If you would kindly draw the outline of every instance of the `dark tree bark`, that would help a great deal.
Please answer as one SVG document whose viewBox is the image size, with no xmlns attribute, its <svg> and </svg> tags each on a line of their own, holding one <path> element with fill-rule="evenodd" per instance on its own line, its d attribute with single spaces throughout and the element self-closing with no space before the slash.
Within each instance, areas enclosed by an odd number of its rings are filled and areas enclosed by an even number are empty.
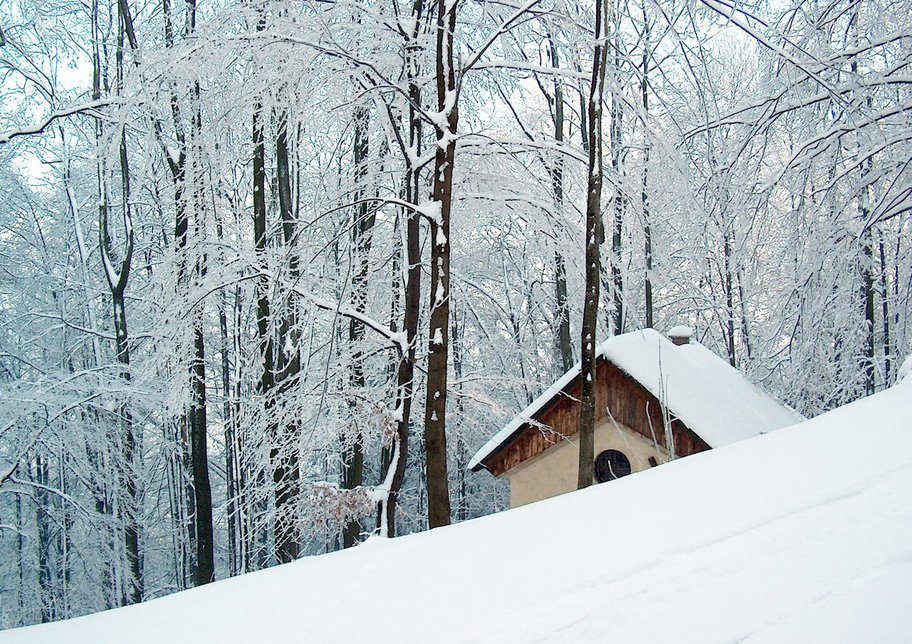
<svg viewBox="0 0 912 644">
<path fill-rule="evenodd" d="M 17 625 L 22 626 L 26 625 L 25 600 L 25 588 L 26 584 L 25 577 L 26 562 L 25 564 L 26 546 L 24 515 L 22 505 L 22 493 L 16 493 L 15 498 L 16 525 L 17 531 L 17 550 L 18 554 L 17 569 L 17 599 L 19 620 Z"/>
<path fill-rule="evenodd" d="M 726 344 L 729 361 L 733 367 L 737 367 L 737 360 L 735 340 L 735 326 L 733 261 L 732 252 L 732 229 L 734 222 L 730 217 L 726 216 L 728 195 L 726 190 L 724 203 L 720 206 L 723 210 L 722 222 L 723 246 L 723 289 L 726 307 L 725 332 Z"/>
<path fill-rule="evenodd" d="M 276 488 L 275 494 L 276 514 L 276 550 L 278 562 L 283 563 L 295 560 L 299 556 L 300 540 L 296 524 L 296 512 L 299 495 L 300 475 L 296 442 L 298 426 L 293 417 L 283 417 L 283 421 L 275 426 L 276 434 L 274 441 L 278 449 L 273 455 L 273 477 Z M 289 126 L 287 112 L 281 111 L 277 119 L 276 156 L 276 182 L 282 231 L 282 241 L 288 255 L 288 278 L 293 283 L 298 279 L 298 256 L 291 250 L 297 233 L 297 223 L 292 201 L 292 180 L 288 133 Z M 289 299 L 279 325 L 278 333 L 280 350 L 276 353 L 276 389 L 279 394 L 287 393 L 293 387 L 300 369 L 300 359 L 297 346 L 299 332 L 295 304 Z"/>
<path fill-rule="evenodd" d="M 207 438 L 207 418 L 206 403 L 207 399 L 205 373 L 205 348 L 201 314 L 194 315 L 193 350 L 190 366 L 192 376 L 191 387 L 191 396 L 192 400 L 189 412 L 192 462 L 192 472 L 195 506 L 196 560 L 194 579 L 195 586 L 201 586 L 214 580 L 214 543 L 212 523 L 212 512 L 211 489 L 208 467 Z"/>
<path fill-rule="evenodd" d="M 883 340 L 884 362 L 884 383 L 887 387 L 891 380 L 891 363 L 892 349 L 889 304 L 888 279 L 888 269 L 886 259 L 884 241 L 882 235 L 878 242 L 879 264 L 880 269 L 879 276 L 880 282 L 879 295 L 881 303 L 881 311 Z"/>
<path fill-rule="evenodd" d="M 602 170 L 602 103 L 607 55 L 607 49 L 604 42 L 607 19 L 606 0 L 596 0 L 595 13 L 595 43 L 591 83 L 587 108 L 589 128 L 587 138 L 589 142 L 585 240 L 585 295 L 581 333 L 581 373 L 582 385 L 579 421 L 579 449 L 578 490 L 587 487 L 593 483 L 594 461 L 595 382 L 597 317 L 599 297 L 600 267 L 599 239 L 601 210 Z"/>
<path fill-rule="evenodd" d="M 269 269 L 267 251 L 267 241 L 266 176 L 263 113 L 262 105 L 258 100 L 253 107 L 253 222 L 255 251 L 261 274 L 255 281 L 256 299 L 256 323 L 261 363 L 261 372 L 256 391 L 264 401 L 264 417 L 268 425 L 267 435 L 274 438 L 276 434 L 276 422 L 274 416 L 275 361 L 274 356 L 274 339 L 270 328 L 271 316 L 271 305 L 269 297 L 269 279 L 266 273 Z M 257 560 L 258 568 L 267 565 L 265 546 L 267 535 L 262 523 L 260 529 Z M 274 463 L 279 453 L 275 444 L 270 450 L 270 460 Z M 261 506 L 260 510 L 265 512 L 266 508 Z M 265 517 L 260 517 L 261 523 Z"/>
<path fill-rule="evenodd" d="M 196 518 L 196 493 L 185 477 L 185 472 L 193 472 L 191 415 L 189 406 L 175 422 L 175 439 L 181 456 L 173 465 L 174 472 L 172 477 L 179 489 L 172 506 L 178 517 L 180 534 L 178 538 L 180 553 L 179 587 L 184 588 L 196 574 L 198 560 Z M 163 154 L 169 168 L 174 188 L 175 218 L 175 245 L 177 256 L 177 281 L 181 297 L 189 293 L 188 245 L 189 213 L 186 179 L 189 148 L 183 125 L 183 120 L 177 96 L 172 94 L 169 101 L 178 151 L 177 160 L 173 159 L 163 144 Z M 171 47 L 175 44 L 170 1 L 164 0 L 163 5 L 165 40 L 166 46 Z M 188 367 L 189 388 L 193 392 L 193 370 L 191 357 Z"/>
<path fill-rule="evenodd" d="M 563 372 L 568 372 L 573 365 L 573 355 L 567 287 L 566 262 L 560 251 L 556 249 L 554 254 L 555 264 L 555 295 L 557 314 L 557 343 Z M 552 187 L 555 203 L 555 215 L 560 221 L 563 217 L 564 197 L 564 163 L 562 154 L 558 151 L 551 169 Z M 562 83 L 559 77 L 555 76 L 553 89 L 554 93 L 553 98 L 554 139 L 559 147 L 564 141 L 564 104 Z M 549 46 L 552 69 L 559 69 L 559 57 L 553 37 L 549 33 Z"/>
<path fill-rule="evenodd" d="M 222 396 L 222 415 L 224 424 L 226 493 L 228 542 L 228 559 L 229 577 L 244 572 L 242 551 L 243 547 L 239 478 L 239 473 L 237 411 L 238 400 L 235 395 L 231 372 L 233 343 L 229 335 L 228 309 L 230 305 L 226 289 L 219 292 L 218 309 L 220 369 Z M 217 238 L 220 244 L 225 240 L 224 224 L 220 213 L 217 208 L 213 213 L 215 221 Z M 219 192 L 224 195 L 223 185 L 219 180 L 218 185 Z M 234 351 L 234 360 L 238 359 L 239 352 Z M 235 338 L 240 330 L 234 328 Z"/>
<path fill-rule="evenodd" d="M 351 293 L 353 309 L 361 313 L 366 312 L 369 263 L 372 230 L 375 217 L 365 197 L 364 188 L 369 150 L 368 135 L 369 115 L 366 106 L 360 105 L 354 110 L 353 121 L 354 128 L 353 147 L 354 177 L 355 188 L 354 197 L 356 204 L 352 210 L 353 218 L 351 229 L 354 267 Z M 362 435 L 356 421 L 345 441 L 345 449 L 343 455 L 343 488 L 354 489 L 363 485 L 364 456 Z M 365 331 L 363 322 L 352 317 L 349 321 L 348 338 L 352 351 L 351 360 L 350 385 L 354 394 L 363 388 L 365 384 L 362 347 Z M 356 543 L 361 530 L 360 521 L 354 520 L 343 527 L 343 547 L 348 548 Z"/>
<path fill-rule="evenodd" d="M 436 140 L 433 186 L 433 200 L 439 210 L 431 220 L 431 261 L 429 347 L 425 426 L 426 471 L 428 494 L 428 515 L 430 528 L 448 525 L 451 519 L 448 479 L 446 438 L 446 411 L 448 368 L 448 348 L 450 293 L 450 229 L 455 151 L 455 138 L 458 122 L 456 75 L 453 46 L 458 0 L 450 3 L 445 0 L 438 0 L 436 66 L 437 108 L 446 123 L 435 124 Z"/>
<path fill-rule="evenodd" d="M 222 410 L 224 425 L 226 483 L 228 535 L 228 555 L 229 577 L 241 573 L 239 551 L 241 541 L 238 537 L 239 527 L 238 483 L 237 468 L 236 419 L 232 398 L 233 387 L 231 377 L 231 355 L 229 345 L 229 339 L 227 309 L 228 305 L 224 291 L 220 294 L 218 311 L 220 340 L 220 362 L 223 399 Z M 220 222 L 217 226 L 219 238 L 223 237 L 222 226 Z"/>
<path fill-rule="evenodd" d="M 641 85 L 642 105 L 645 126 L 644 131 L 644 138 L 643 169 L 641 191 L 641 203 L 643 220 L 645 265 L 644 288 L 645 324 L 646 328 L 654 328 L 654 310 L 652 277 L 654 256 L 653 251 L 652 228 L 650 217 L 649 192 L 648 174 L 651 148 L 650 135 L 648 130 L 649 108 L 649 85 L 648 81 L 650 46 L 650 25 L 645 2 L 643 8 L 644 29 L 643 34 L 642 71 Z"/>
<path fill-rule="evenodd" d="M 115 350 L 122 380 L 128 384 L 131 378 L 129 368 L 130 363 L 129 340 L 125 308 L 126 303 L 125 292 L 129 279 L 134 245 L 130 183 L 130 173 L 125 130 L 119 131 L 119 159 L 123 228 L 123 241 L 120 250 L 116 251 L 109 219 L 109 172 L 103 159 L 100 161 L 98 175 L 99 199 L 99 244 L 112 303 L 115 337 Z M 121 429 L 116 440 L 120 447 L 120 462 L 116 472 L 120 490 L 125 492 L 120 508 L 126 561 L 126 586 L 118 600 L 121 604 L 136 603 L 142 600 L 143 592 L 142 563 L 139 547 L 139 492 L 137 482 L 137 455 L 140 451 L 131 412 L 127 401 L 121 401 L 117 410 Z M 120 0 L 118 7 L 118 35 L 115 52 L 116 64 L 116 93 L 122 90 L 124 75 L 124 39 L 135 49 L 136 45 L 127 0 Z M 108 88 L 98 47 L 93 49 L 93 97 L 101 97 L 103 85 Z M 92 3 L 93 34 L 98 32 L 98 4 Z M 105 135 L 101 122 L 96 122 L 96 135 L 100 143 Z"/>
<path fill-rule="evenodd" d="M 858 209 L 860 232 L 858 241 L 860 246 L 860 258 L 861 298 L 863 305 L 864 325 L 861 367 L 865 395 L 872 395 L 875 390 L 875 309 L 874 294 L 875 270 L 873 230 L 869 221 L 872 209 L 869 176 L 873 168 L 873 159 L 868 157 L 859 165 L 860 185 L 858 196 Z M 845 34 L 845 47 L 856 45 L 860 40 L 858 30 L 860 4 L 855 4 Z M 852 76 L 859 77 L 859 58 L 853 55 L 850 65 Z M 871 109 L 871 99 L 869 95 L 864 102 L 867 108 Z M 860 149 L 863 142 L 859 139 L 855 143 Z"/>
<path fill-rule="evenodd" d="M 875 322 L 874 281 L 874 270 L 873 241 L 870 229 L 863 233 L 859 242 L 861 246 L 861 295 L 863 303 L 864 321 L 864 336 L 862 369 L 864 376 L 864 391 L 866 395 L 873 394 L 875 389 L 875 340 L 874 336 Z M 866 209 L 863 205 L 861 212 L 865 213 Z"/>
<path fill-rule="evenodd" d="M 737 264 L 737 284 L 740 318 L 740 332 L 744 358 L 748 361 L 752 360 L 753 351 L 750 328 L 748 317 L 747 299 L 744 286 L 744 262 L 740 260 Z"/>
<path fill-rule="evenodd" d="M 34 461 L 35 471 L 32 477 L 37 484 L 35 492 L 35 505 L 37 534 L 38 574 L 41 623 L 46 623 L 54 621 L 55 617 L 53 609 L 54 591 L 52 587 L 51 538 L 51 529 L 50 502 L 47 459 L 40 454 L 36 454 Z"/>
<path fill-rule="evenodd" d="M 186 454 L 192 481 L 191 497 L 188 501 L 193 523 L 190 529 L 195 547 L 193 571 L 194 585 L 199 586 L 214 580 L 214 540 L 212 520 L 211 482 L 209 476 L 207 436 L 207 389 L 205 367 L 205 339 L 203 327 L 203 305 L 199 302 L 191 312 L 193 339 L 189 359 L 189 379 L 190 401 L 184 415 L 188 434 L 189 450 Z M 202 238 L 204 226 L 201 220 L 202 200 L 199 193 L 201 156 L 200 140 L 202 125 L 199 82 L 193 84 L 191 96 L 193 100 L 189 139 L 184 133 L 180 108 L 176 97 L 172 95 L 170 104 L 178 146 L 177 160 L 165 153 L 174 185 L 175 197 L 175 241 L 178 257 L 178 284 L 186 297 L 189 293 L 190 281 L 189 241 L 191 216 L 193 220 L 193 233 L 196 238 Z M 187 17 L 186 36 L 192 35 L 196 25 L 196 0 L 187 0 Z M 170 10 L 170 2 L 163 3 L 165 18 L 165 39 L 168 46 L 173 44 L 173 29 Z M 194 263 L 194 274 L 201 279 L 206 273 L 205 257 L 199 256 Z M 135 47 L 135 35 L 130 41 Z"/>
<path fill-rule="evenodd" d="M 863 375 L 865 395 L 872 395 L 875 390 L 875 293 L 875 270 L 873 229 L 868 227 L 862 229 L 858 242 L 860 246 L 861 297 L 863 304 L 864 325 L 863 356 L 861 367 Z M 858 212 L 861 226 L 865 226 L 871 212 L 870 189 L 867 184 L 868 177 L 873 166 L 869 158 L 867 162 L 863 162 L 860 169 L 862 188 L 858 200 Z M 853 62 L 853 71 L 856 71 L 857 63 Z"/>
<path fill-rule="evenodd" d="M 129 339 L 125 307 L 126 303 L 125 294 L 132 263 L 133 239 L 131 216 L 129 169 L 125 136 L 121 135 L 120 152 L 125 240 L 121 262 L 116 261 L 109 224 L 107 203 L 101 205 L 100 244 L 105 263 L 111 270 L 105 271 L 112 300 L 117 361 L 121 366 L 120 375 L 125 384 L 131 381 Z M 121 485 L 126 492 L 123 511 L 125 547 L 129 577 L 124 603 L 137 603 L 142 601 L 143 593 L 142 562 L 139 547 L 139 494 L 137 482 L 137 459 L 138 447 L 132 413 L 127 402 L 123 400 L 119 409 L 121 428 L 122 466 L 120 470 Z"/>
<path fill-rule="evenodd" d="M 200 302 L 193 311 L 194 345 L 191 366 L 192 377 L 190 418 L 192 463 L 192 475 L 196 507 L 195 524 L 197 543 L 197 563 L 195 571 L 195 586 L 201 586 L 215 579 L 214 557 L 214 543 L 211 488 L 208 461 L 207 432 L 207 401 L 205 361 L 205 343 L 203 327 L 203 306 Z M 191 127 L 191 140 L 194 150 L 194 185 L 202 185 L 199 169 L 202 163 L 202 151 L 200 145 L 202 125 L 199 82 L 195 82 L 193 88 L 193 115 Z M 194 219 L 194 230 L 198 241 L 202 241 L 205 227 L 202 218 L 202 200 L 199 189 L 193 191 Z M 193 33 L 196 25 L 196 0 L 187 0 L 188 22 L 188 33 Z M 206 256 L 198 256 L 196 262 L 196 275 L 202 279 L 206 272 Z"/>
<path fill-rule="evenodd" d="M 271 331 L 271 304 L 269 296 L 269 278 L 267 273 L 270 269 L 267 250 L 268 242 L 266 187 L 265 130 L 262 102 L 257 99 L 253 105 L 252 128 L 253 157 L 252 162 L 254 247 L 260 274 L 255 281 L 256 301 L 256 324 L 260 358 L 261 371 L 257 386 L 257 393 L 263 400 L 267 436 L 274 438 L 276 434 L 276 422 L 274 417 L 275 395 L 275 374 L 274 337 Z M 258 500 L 258 531 L 253 537 L 256 541 L 256 567 L 261 568 L 268 566 L 268 532 L 265 519 L 267 509 L 265 499 Z M 257 19 L 255 29 L 258 33 L 265 29 L 265 7 L 258 4 L 255 8 Z M 265 485 L 265 473 L 257 469 L 257 484 Z M 270 450 L 270 461 L 274 463 L 278 453 L 277 447 L 273 445 Z"/>
<path fill-rule="evenodd" d="M 458 421 L 456 427 L 456 502 L 455 513 L 457 522 L 465 521 L 468 517 L 468 502 L 466 472 L 466 466 L 468 462 L 468 456 L 466 442 L 463 433 L 464 404 L 461 394 L 461 382 L 463 375 L 462 339 L 463 326 L 460 322 L 458 313 L 454 307 L 452 318 L 452 342 L 453 364 L 456 392 L 456 417 Z"/>
<path fill-rule="evenodd" d="M 613 203 L 613 221 L 612 228 L 610 274 L 611 303 L 610 328 L 613 335 L 624 333 L 625 325 L 624 288 L 622 266 L 622 241 L 624 206 L 624 198 L 621 188 L 622 168 L 622 125 L 623 113 L 620 95 L 620 70 L 621 60 L 620 49 L 622 42 L 620 37 L 619 18 L 615 9 L 614 40 L 614 49 L 612 70 L 611 133 L 611 162 L 615 185 Z"/>
<path fill-rule="evenodd" d="M 134 244 L 131 206 L 130 175 L 125 132 L 120 133 L 119 157 L 120 164 L 124 237 L 123 247 L 118 261 L 110 226 L 108 206 L 104 198 L 101 203 L 99 228 L 100 246 L 106 268 L 105 273 L 112 301 L 117 362 L 121 365 L 120 376 L 126 384 L 131 381 L 129 338 L 126 314 L 126 299 L 125 295 L 131 269 Z M 139 451 L 132 414 L 127 401 L 122 401 L 118 410 L 121 424 L 121 441 L 122 463 L 119 474 L 121 486 L 126 493 L 122 510 L 128 577 L 123 604 L 142 602 L 143 592 L 142 560 L 139 545 L 139 492 L 137 482 L 137 455 Z"/>
<path fill-rule="evenodd" d="M 420 309 L 421 269 L 420 223 L 418 214 L 411 206 L 405 206 L 400 214 L 405 226 L 405 247 L 403 251 L 406 270 L 404 289 L 404 312 L 403 329 L 406 339 L 405 352 L 400 355 L 397 367 L 396 425 L 390 448 L 386 473 L 382 484 L 388 491 L 386 498 L 378 503 L 378 525 L 381 536 L 392 537 L 396 535 L 396 509 L 407 462 L 409 443 L 409 427 L 414 390 L 414 366 Z M 421 105 L 421 88 L 418 82 L 420 47 L 418 39 L 423 17 L 424 0 L 414 0 L 412 7 L 412 28 L 410 33 L 404 33 L 405 69 L 408 85 L 408 135 L 409 149 L 414 151 L 414 155 L 406 154 L 405 197 L 406 204 L 416 204 L 419 198 L 420 170 L 413 162 L 421 155 L 422 121 L 415 106 Z"/>
</svg>

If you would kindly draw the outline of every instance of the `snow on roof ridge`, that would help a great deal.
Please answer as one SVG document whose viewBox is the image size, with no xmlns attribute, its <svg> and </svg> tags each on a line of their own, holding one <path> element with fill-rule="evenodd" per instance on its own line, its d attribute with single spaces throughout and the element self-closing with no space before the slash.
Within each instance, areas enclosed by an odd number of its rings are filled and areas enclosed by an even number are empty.
<svg viewBox="0 0 912 644">
<path fill-rule="evenodd" d="M 671 412 L 713 448 L 787 426 L 803 420 L 801 415 L 780 403 L 716 354 L 696 341 L 677 346 L 656 330 L 647 328 L 611 337 L 599 344 L 596 351 L 597 357 L 604 357 L 639 383 L 659 400 L 664 400 Z M 504 443 L 525 424 L 533 420 L 535 415 L 579 375 L 581 365 L 578 361 L 572 368 L 534 400 L 476 452 L 466 468 L 473 469 Z M 713 385 L 722 391 L 705 392 L 703 384 Z M 717 413 L 703 414 L 705 408 L 717 408 Z M 701 378 L 693 378 L 694 371 L 701 373 Z M 642 360 L 644 354 L 653 359 Z"/>
</svg>

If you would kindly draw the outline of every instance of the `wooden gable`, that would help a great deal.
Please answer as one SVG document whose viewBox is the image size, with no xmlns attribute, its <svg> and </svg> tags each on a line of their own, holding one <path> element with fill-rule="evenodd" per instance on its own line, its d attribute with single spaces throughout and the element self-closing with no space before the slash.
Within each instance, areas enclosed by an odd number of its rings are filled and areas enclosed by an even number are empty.
<svg viewBox="0 0 912 644">
<path fill-rule="evenodd" d="M 479 464 L 497 476 L 538 455 L 561 440 L 577 433 L 581 388 L 580 378 L 576 377 L 563 391 L 542 407 L 533 420 L 524 424 L 498 448 Z M 658 400 L 639 383 L 607 360 L 599 359 L 596 370 L 596 423 L 606 417 L 609 409 L 614 420 L 667 449 L 661 406 Z M 673 418 L 671 426 L 676 456 L 685 456 L 710 449 L 708 444 L 679 420 Z"/>
</svg>

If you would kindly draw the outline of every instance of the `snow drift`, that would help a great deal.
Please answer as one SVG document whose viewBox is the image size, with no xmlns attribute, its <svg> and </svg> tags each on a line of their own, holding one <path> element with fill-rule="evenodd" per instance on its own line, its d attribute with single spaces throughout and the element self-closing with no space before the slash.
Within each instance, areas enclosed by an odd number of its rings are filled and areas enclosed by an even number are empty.
<svg viewBox="0 0 912 644">
<path fill-rule="evenodd" d="M 795 426 L 678 461 L 593 488 L 447 528 L 393 540 L 372 539 L 356 549 L 308 559 L 138 605 L 68 621 L 0 633 L 0 642 L 60 643 L 93 642 L 328 642 L 361 640 L 377 642 L 522 642 L 537 641 L 704 642 L 745 640 L 751 642 L 901 642 L 912 637 L 912 377 L 889 390 Z"/>
</svg>

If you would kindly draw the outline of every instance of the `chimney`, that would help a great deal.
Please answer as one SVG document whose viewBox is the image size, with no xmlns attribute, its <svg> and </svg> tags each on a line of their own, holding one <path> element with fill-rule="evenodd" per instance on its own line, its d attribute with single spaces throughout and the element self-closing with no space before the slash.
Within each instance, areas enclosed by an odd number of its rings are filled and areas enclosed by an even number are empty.
<svg viewBox="0 0 912 644">
<path fill-rule="evenodd" d="M 682 345 L 689 344 L 691 336 L 692 336 L 694 331 L 691 327 L 684 325 L 678 325 L 668 331 L 668 336 L 672 343 L 679 346 Z"/>
</svg>

